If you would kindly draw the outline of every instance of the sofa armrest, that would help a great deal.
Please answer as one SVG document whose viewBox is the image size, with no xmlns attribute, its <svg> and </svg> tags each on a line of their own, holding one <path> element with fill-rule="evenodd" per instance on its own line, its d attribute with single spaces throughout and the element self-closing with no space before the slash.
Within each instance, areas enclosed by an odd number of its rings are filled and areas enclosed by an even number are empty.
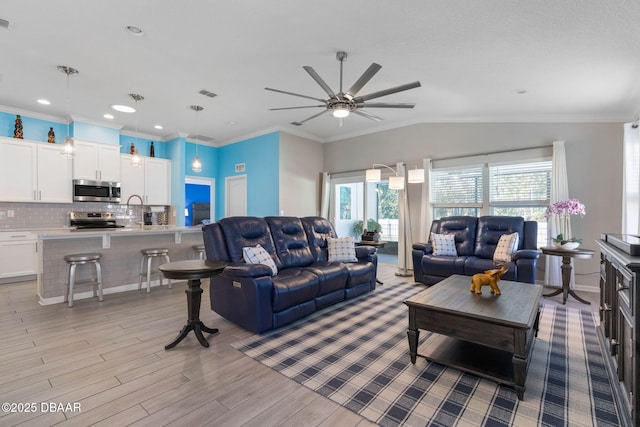
<svg viewBox="0 0 640 427">
<path fill-rule="evenodd" d="M 429 243 L 424 243 L 416 242 L 418 243 L 413 243 L 412 248 L 414 250 L 422 251 L 425 255 L 431 254 L 433 250 L 432 245 Z"/>
<path fill-rule="evenodd" d="M 270 267 L 266 265 L 262 264 L 253 264 L 241 263 L 235 262 L 237 263 L 229 263 L 225 268 L 223 273 L 225 276 L 236 277 L 251 277 L 253 278 L 267 276 L 272 277 L 272 271 Z"/>
<path fill-rule="evenodd" d="M 368 246 L 364 245 L 366 246 L 356 246 L 355 248 L 356 252 L 356 256 L 358 259 L 365 258 L 369 257 L 377 252 L 376 248 L 372 246 Z"/>
<path fill-rule="evenodd" d="M 540 255 L 540 252 L 536 250 L 530 249 L 523 249 L 517 251 L 513 253 L 512 257 L 513 261 L 517 261 L 523 259 L 538 259 Z"/>
</svg>

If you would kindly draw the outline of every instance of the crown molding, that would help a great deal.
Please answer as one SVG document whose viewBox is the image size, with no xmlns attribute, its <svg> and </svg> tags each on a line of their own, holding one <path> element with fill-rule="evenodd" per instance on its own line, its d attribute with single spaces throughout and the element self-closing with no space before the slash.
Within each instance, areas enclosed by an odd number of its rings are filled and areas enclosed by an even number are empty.
<svg viewBox="0 0 640 427">
<path fill-rule="evenodd" d="M 34 111 L 20 109 L 4 105 L 0 105 L 0 111 L 7 113 L 14 114 L 18 114 L 26 116 L 37 119 L 54 122 L 56 123 L 67 124 L 67 119 L 62 117 L 34 112 Z"/>
</svg>

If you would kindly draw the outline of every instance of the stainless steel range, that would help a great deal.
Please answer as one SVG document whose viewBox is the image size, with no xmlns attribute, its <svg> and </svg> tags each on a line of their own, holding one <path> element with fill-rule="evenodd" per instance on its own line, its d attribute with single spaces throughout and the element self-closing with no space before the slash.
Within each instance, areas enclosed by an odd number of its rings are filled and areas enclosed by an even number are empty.
<svg viewBox="0 0 640 427">
<path fill-rule="evenodd" d="M 125 226 L 116 224 L 116 215 L 112 212 L 69 212 L 70 221 L 70 225 L 79 229 L 113 228 L 120 228 Z"/>
</svg>

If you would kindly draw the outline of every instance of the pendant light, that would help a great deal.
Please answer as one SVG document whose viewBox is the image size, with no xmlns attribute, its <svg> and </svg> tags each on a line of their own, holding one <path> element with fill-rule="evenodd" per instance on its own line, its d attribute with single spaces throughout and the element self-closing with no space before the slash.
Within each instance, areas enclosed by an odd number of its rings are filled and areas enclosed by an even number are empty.
<svg viewBox="0 0 640 427">
<path fill-rule="evenodd" d="M 190 108 L 196 112 L 196 131 L 195 136 L 196 154 L 194 159 L 192 163 L 192 171 L 198 173 L 202 171 L 202 164 L 198 156 L 198 112 L 203 110 L 203 107 L 196 105 L 191 105 Z"/>
<path fill-rule="evenodd" d="M 137 144 L 138 146 L 138 117 L 136 114 L 135 129 L 135 140 L 134 149 L 132 153 L 131 162 L 131 166 L 138 167 L 142 166 L 142 160 L 138 153 Z M 144 97 L 138 94 L 128 94 L 135 102 L 136 107 L 135 108 L 136 112 L 138 112 L 138 107 L 137 105 L 138 101 L 144 100 Z"/>
<path fill-rule="evenodd" d="M 70 124 L 71 120 L 70 113 L 70 101 L 69 88 L 70 76 L 79 73 L 78 70 L 68 66 L 57 66 L 57 69 L 67 75 L 67 83 L 66 92 L 67 98 L 66 102 L 67 114 L 67 135 L 64 142 L 61 154 L 67 158 L 71 158 L 75 156 L 75 145 L 73 140 L 70 134 Z"/>
</svg>

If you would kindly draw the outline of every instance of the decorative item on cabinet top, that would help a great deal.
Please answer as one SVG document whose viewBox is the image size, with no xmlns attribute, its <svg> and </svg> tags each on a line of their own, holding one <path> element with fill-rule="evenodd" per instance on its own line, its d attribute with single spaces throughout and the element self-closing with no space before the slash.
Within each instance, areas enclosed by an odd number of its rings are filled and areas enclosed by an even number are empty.
<svg viewBox="0 0 640 427">
<path fill-rule="evenodd" d="M 20 115 L 16 115 L 15 123 L 14 128 L 14 133 L 13 137 L 17 139 L 23 139 L 23 125 L 22 120 Z"/>
<path fill-rule="evenodd" d="M 49 130 L 48 133 L 48 143 L 50 143 L 54 144 L 55 142 L 55 133 L 52 126 Z"/>
</svg>

